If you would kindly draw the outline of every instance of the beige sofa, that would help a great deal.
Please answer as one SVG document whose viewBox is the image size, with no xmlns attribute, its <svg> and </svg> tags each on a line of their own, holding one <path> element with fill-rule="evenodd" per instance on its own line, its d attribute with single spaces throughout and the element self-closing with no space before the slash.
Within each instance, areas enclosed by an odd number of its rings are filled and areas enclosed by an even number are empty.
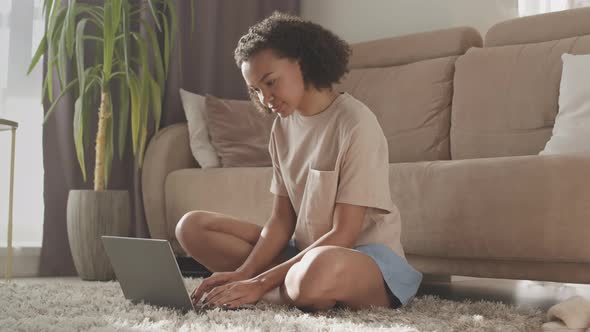
<svg viewBox="0 0 590 332">
<path fill-rule="evenodd" d="M 352 71 L 338 88 L 348 91 L 367 104 L 377 115 L 388 139 L 390 154 L 390 185 L 393 201 L 399 207 L 403 223 L 402 240 L 409 262 L 424 274 L 451 275 L 589 283 L 590 276 L 590 158 L 537 155 L 549 138 L 557 111 L 562 53 L 590 53 L 590 9 L 579 9 L 506 21 L 493 26 L 483 40 L 477 31 L 471 28 L 457 28 L 354 44 L 350 66 Z M 269 188 L 271 177 L 271 167 L 200 169 L 191 154 L 187 124 L 177 124 L 163 129 L 150 143 L 146 152 L 143 174 L 143 194 L 146 216 L 152 238 L 168 239 L 178 255 L 184 254 L 174 236 L 175 224 L 187 211 L 200 209 L 222 212 L 263 225 L 270 215 L 272 198 Z"/>
</svg>

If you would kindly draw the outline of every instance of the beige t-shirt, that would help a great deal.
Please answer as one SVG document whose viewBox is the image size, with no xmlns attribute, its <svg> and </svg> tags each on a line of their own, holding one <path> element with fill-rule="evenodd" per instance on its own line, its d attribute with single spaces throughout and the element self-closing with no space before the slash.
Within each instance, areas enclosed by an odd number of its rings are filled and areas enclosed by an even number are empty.
<svg viewBox="0 0 590 332">
<path fill-rule="evenodd" d="M 275 194 L 289 197 L 297 216 L 297 224 L 294 235 L 298 249 L 302 250 L 308 246 L 331 229 L 335 202 L 344 203 L 368 207 L 361 232 L 355 245 L 371 243 L 378 243 L 386 245 L 399 255 L 405 257 L 400 240 L 401 230 L 400 212 L 391 200 L 389 184 L 389 166 L 387 141 L 375 116 L 365 105 L 347 93 L 341 93 L 327 109 L 313 116 L 303 116 L 296 112 L 285 118 L 277 117 L 272 128 L 269 145 L 269 149 L 273 165 L 273 174 L 270 191 Z"/>
</svg>

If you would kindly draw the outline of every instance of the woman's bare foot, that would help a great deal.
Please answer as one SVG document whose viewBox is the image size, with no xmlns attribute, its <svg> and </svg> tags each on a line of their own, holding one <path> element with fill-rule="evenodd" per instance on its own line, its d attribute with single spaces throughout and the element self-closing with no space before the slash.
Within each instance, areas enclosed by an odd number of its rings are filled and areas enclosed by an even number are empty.
<svg viewBox="0 0 590 332">
<path fill-rule="evenodd" d="M 265 303 L 274 304 L 288 304 L 282 298 L 279 287 L 276 287 L 264 294 L 260 301 Z"/>
</svg>

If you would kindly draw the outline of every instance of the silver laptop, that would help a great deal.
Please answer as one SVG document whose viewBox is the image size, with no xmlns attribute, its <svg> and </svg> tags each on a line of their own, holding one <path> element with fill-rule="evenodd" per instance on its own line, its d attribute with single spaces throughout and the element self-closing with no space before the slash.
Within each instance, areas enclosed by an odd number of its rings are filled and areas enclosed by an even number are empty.
<svg viewBox="0 0 590 332">
<path fill-rule="evenodd" d="M 101 236 L 103 244 L 125 297 L 135 303 L 143 301 L 152 305 L 170 307 L 186 312 L 197 309 L 192 304 L 170 244 L 167 240 L 106 236 Z"/>
</svg>

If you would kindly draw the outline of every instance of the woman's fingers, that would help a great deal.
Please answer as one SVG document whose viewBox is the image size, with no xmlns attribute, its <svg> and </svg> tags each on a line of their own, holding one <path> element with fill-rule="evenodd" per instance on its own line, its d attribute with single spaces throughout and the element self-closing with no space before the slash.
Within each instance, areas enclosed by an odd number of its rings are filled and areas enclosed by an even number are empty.
<svg viewBox="0 0 590 332">
<path fill-rule="evenodd" d="M 217 286 L 219 287 L 214 287 L 207 295 L 203 302 L 204 303 L 213 303 L 214 300 L 223 293 L 226 287 L 224 286 Z"/>
<path fill-rule="evenodd" d="M 202 296 L 207 290 L 208 289 L 208 285 L 207 280 L 204 280 L 193 292 L 191 296 L 191 299 L 196 302 L 198 302 Z"/>
<path fill-rule="evenodd" d="M 216 305 L 219 306 L 225 309 L 234 309 L 245 303 L 245 297 L 234 296 L 223 299 L 222 299 L 220 303 Z"/>
<path fill-rule="evenodd" d="M 241 305 L 248 304 L 248 299 L 247 301 L 246 297 L 241 297 L 236 299 L 235 299 L 226 303 L 227 304 L 226 308 L 231 309 L 235 309 L 241 306 Z"/>
<path fill-rule="evenodd" d="M 196 303 L 200 300 L 204 293 L 210 291 L 212 287 L 214 287 L 225 282 L 225 278 L 216 276 L 212 276 L 204 280 L 196 289 L 193 293 L 191 297 Z"/>
<path fill-rule="evenodd" d="M 224 291 L 219 294 L 216 298 L 212 299 L 210 303 L 217 306 L 222 306 L 230 303 L 242 297 L 242 295 L 240 294 L 236 294 L 235 292 L 231 291 Z"/>
</svg>

